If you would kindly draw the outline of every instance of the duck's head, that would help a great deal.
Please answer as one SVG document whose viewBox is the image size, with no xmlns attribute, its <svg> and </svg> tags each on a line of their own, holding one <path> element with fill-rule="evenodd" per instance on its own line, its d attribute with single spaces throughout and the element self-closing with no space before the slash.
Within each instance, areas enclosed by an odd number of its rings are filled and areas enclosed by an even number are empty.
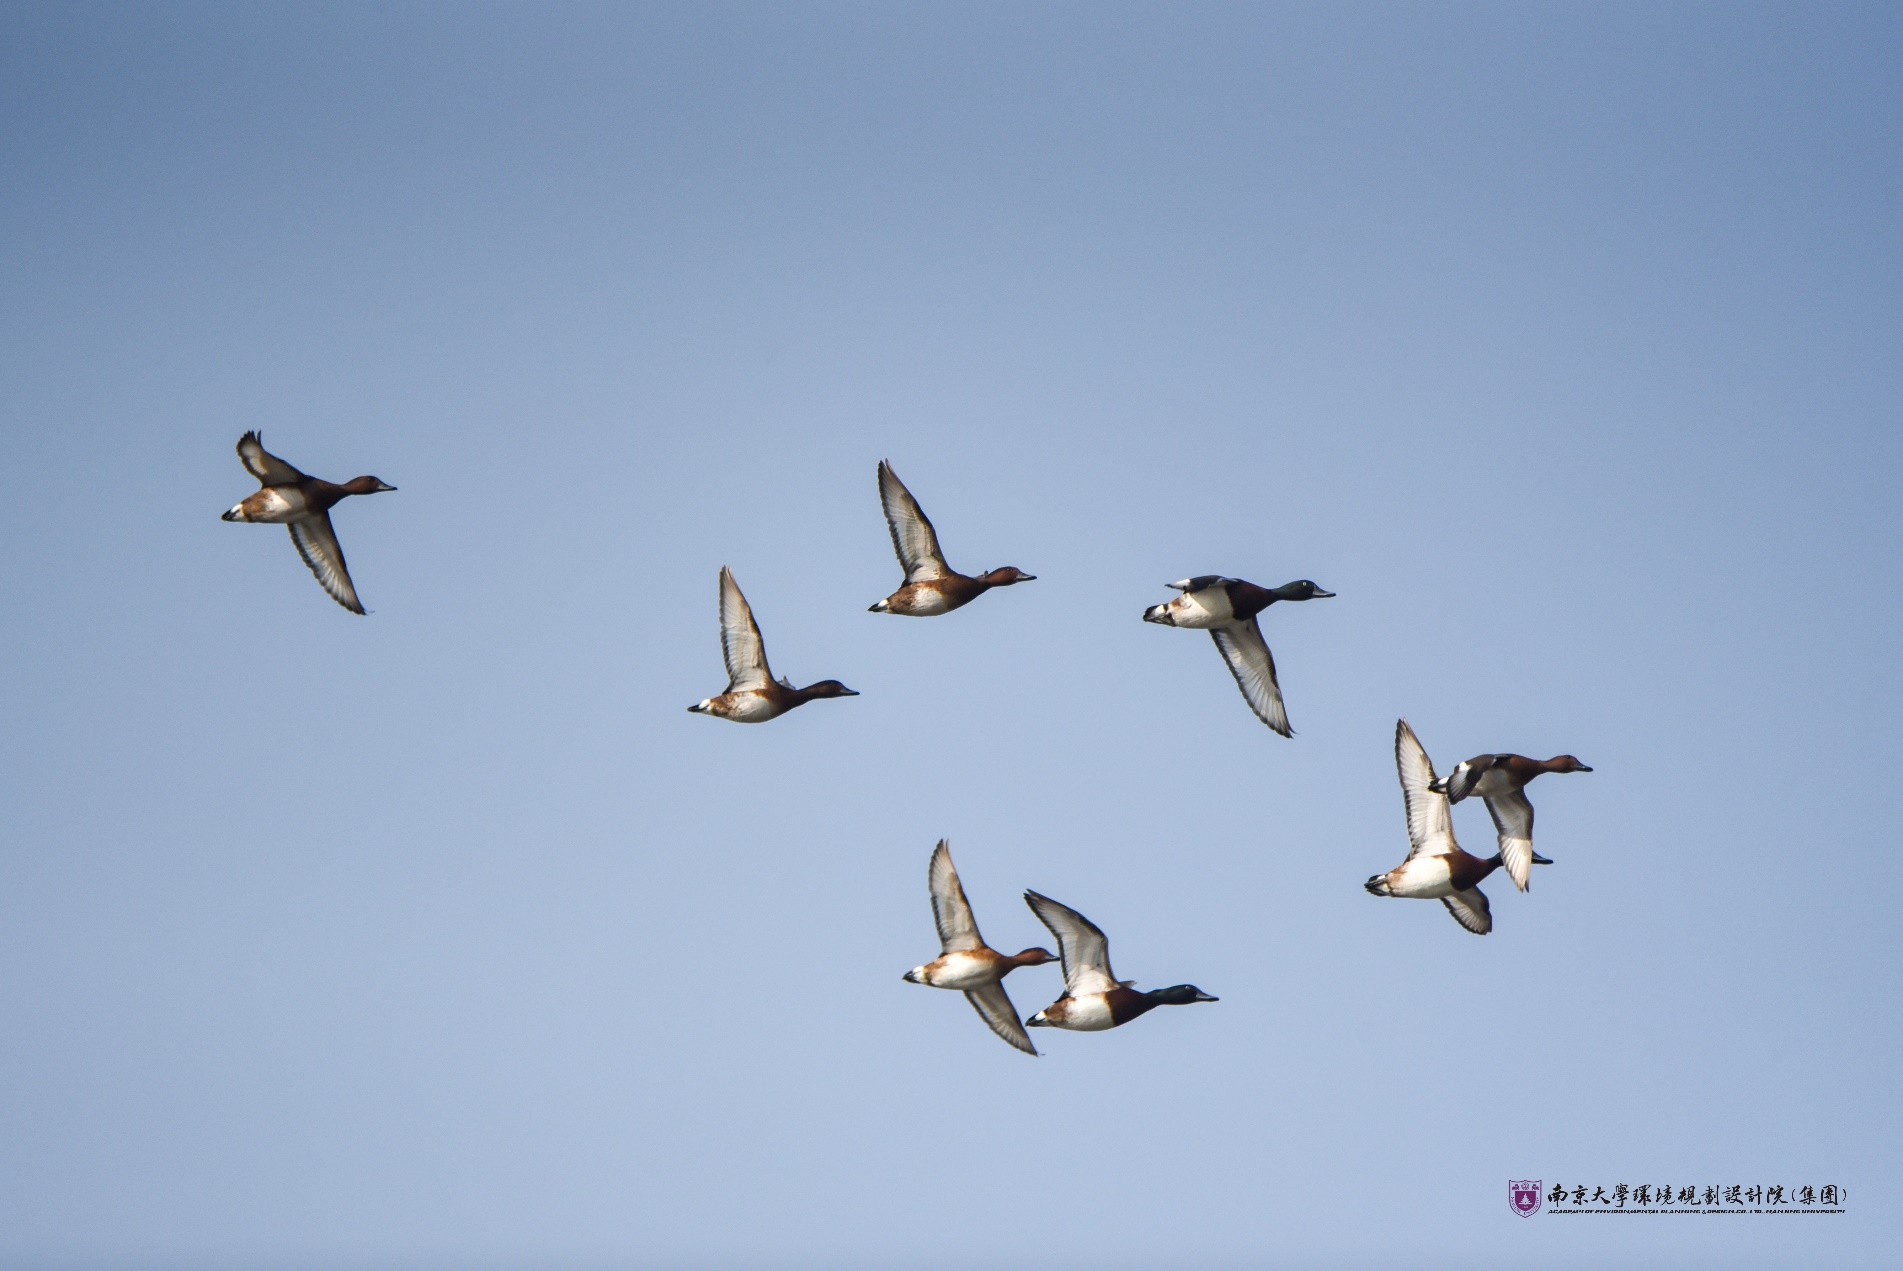
<svg viewBox="0 0 1903 1271">
<path fill-rule="evenodd" d="M 1058 956 L 1041 947 L 1034 947 L 1023 950 L 1012 959 L 1020 966 L 1031 966 L 1045 964 L 1059 960 Z"/>
<path fill-rule="evenodd" d="M 1272 593 L 1278 601 L 1301 601 L 1319 598 L 1332 598 L 1336 594 L 1325 590 L 1312 581 L 1304 579 L 1288 583 L 1275 589 Z"/>
<path fill-rule="evenodd" d="M 380 492 L 394 491 L 396 487 L 388 484 L 373 476 L 358 476 L 343 484 L 342 488 L 353 495 L 365 495 Z"/>
<path fill-rule="evenodd" d="M 806 698 L 831 698 L 857 696 L 858 692 L 847 687 L 837 680 L 828 679 L 809 686 L 801 691 Z"/>
<path fill-rule="evenodd" d="M 1013 566 L 1004 566 L 990 571 L 979 577 L 980 581 L 992 587 L 1006 586 L 1025 581 L 1035 580 L 1035 576 L 1027 574 Z"/>
<path fill-rule="evenodd" d="M 1585 765 L 1574 756 L 1570 755 L 1561 755 L 1547 761 L 1548 770 L 1555 773 L 1588 772 L 1594 771 L 1591 767 Z"/>
<path fill-rule="evenodd" d="M 1219 1001 L 1217 997 L 1207 994 L 1194 985 L 1182 984 L 1149 991 L 1145 995 L 1154 1002 L 1161 1004 L 1175 1005 Z"/>
</svg>

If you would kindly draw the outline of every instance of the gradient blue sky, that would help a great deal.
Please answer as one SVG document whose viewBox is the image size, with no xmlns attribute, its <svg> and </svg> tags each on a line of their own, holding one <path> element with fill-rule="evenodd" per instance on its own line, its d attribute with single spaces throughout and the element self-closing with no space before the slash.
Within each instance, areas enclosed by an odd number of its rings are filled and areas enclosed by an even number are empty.
<svg viewBox="0 0 1903 1271">
<path fill-rule="evenodd" d="M 379 5 L 10 5 L 0 8 L 0 454 L 5 460 L 0 767 L 0 1263 L 14 1267 L 827 1266 L 1879 1266 L 1903 1241 L 1894 898 L 1903 207 L 1903 16 L 1887 5 Z M 994 944 L 1044 941 L 1019 892 L 1033 886 L 1099 921 L 1123 976 L 1220 995 L 1104 1035 L 1041 1033 L 1038 1061 L 1002 1046 L 959 999 L 899 982 L 935 950 L 924 866 L 945 835 Z M 1493 879 L 1494 935 L 1465 935 L 1436 904 L 1371 899 L 1360 885 L 1406 852 L 1390 739 L 1405 714 L 1441 768 L 1478 751 L 1575 752 L 1598 771 L 1535 786 L 1544 868 L 1527 897 Z M 1340 596 L 1269 614 L 1295 739 L 1254 722 L 1205 637 L 1139 622 L 1171 578 L 1314 579 Z M 218 522 L 253 485 L 231 451 L 247 428 L 305 470 L 398 485 L 335 516 L 369 618 L 326 600 L 279 529 Z M 1514 1218 L 1506 1180 L 1842 1186 L 1850 1212 L 1834 1218 Z M 1015 563 L 1039 579 L 922 623 L 865 613 L 899 581 L 874 489 L 889 456 L 968 571 Z M 751 729 L 684 712 L 722 686 L 714 580 L 726 563 L 754 605 L 776 671 L 862 691 Z M 1024 1015 L 1058 994 L 1055 967 L 1008 982 Z M 1462 805 L 1457 832 L 1490 851 L 1485 810 Z"/>
</svg>

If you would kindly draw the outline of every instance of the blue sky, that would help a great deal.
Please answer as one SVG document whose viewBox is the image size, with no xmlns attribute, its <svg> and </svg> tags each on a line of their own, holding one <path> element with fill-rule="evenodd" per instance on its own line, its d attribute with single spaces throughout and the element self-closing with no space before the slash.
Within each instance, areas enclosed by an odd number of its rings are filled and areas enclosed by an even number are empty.
<svg viewBox="0 0 1903 1271">
<path fill-rule="evenodd" d="M 0 453 L 7 461 L 0 753 L 0 1264 L 25 1267 L 554 1265 L 1883 1266 L 1900 1240 L 1893 858 L 1898 614 L 1901 22 L 1887 6 L 12 6 L 0 11 Z M 984 934 L 1006 949 L 1047 940 L 1018 895 L 1030 886 L 1096 919 L 1125 978 L 1199 985 L 1223 999 L 1099 1035 L 1039 1033 L 1041 1060 L 1005 1048 L 957 998 L 899 981 L 935 952 L 924 867 L 948 836 Z M 1435 904 L 1371 899 L 1360 886 L 1407 850 L 1391 735 L 1405 714 L 1441 769 L 1480 751 L 1574 752 L 1597 771 L 1534 786 L 1543 868 L 1525 897 L 1492 879 L 1495 933 L 1467 936 Z M 1140 622 L 1169 580 L 1209 571 L 1339 593 L 1266 616 L 1296 738 L 1276 738 L 1249 715 L 1206 638 Z M 253 486 L 231 449 L 248 428 L 301 469 L 397 485 L 334 515 L 368 618 L 327 601 L 278 529 L 217 520 Z M 1848 1213 L 1819 1218 L 1514 1218 L 1505 1181 L 1843 1186 Z M 910 483 L 958 568 L 1018 565 L 1039 578 L 927 622 L 865 613 L 899 582 L 873 480 L 883 457 Z M 685 713 L 724 684 L 714 619 L 723 563 L 750 598 L 776 672 L 860 690 L 755 728 Z M 1007 982 L 1026 1016 L 1058 995 L 1055 967 Z M 1456 832 L 1490 851 L 1485 810 L 1462 804 Z"/>
</svg>

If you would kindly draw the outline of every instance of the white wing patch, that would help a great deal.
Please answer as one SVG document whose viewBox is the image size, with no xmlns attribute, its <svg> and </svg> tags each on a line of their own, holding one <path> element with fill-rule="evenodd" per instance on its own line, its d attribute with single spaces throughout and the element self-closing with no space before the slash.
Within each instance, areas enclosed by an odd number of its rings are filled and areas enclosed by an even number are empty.
<svg viewBox="0 0 1903 1271">
<path fill-rule="evenodd" d="M 882 507 L 898 559 L 904 569 L 907 584 L 941 579 L 950 572 L 943 558 L 933 526 L 909 491 L 884 460 L 877 469 Z"/>
<path fill-rule="evenodd" d="M 265 486 L 293 484 L 307 479 L 304 474 L 287 463 L 264 450 L 259 432 L 246 432 L 237 444 L 237 452 L 246 469 Z"/>
<path fill-rule="evenodd" d="M 940 938 L 943 952 L 947 953 L 979 949 L 984 947 L 975 919 L 949 854 L 947 841 L 941 839 L 932 855 L 929 867 L 929 884 L 936 928 Z"/>
<path fill-rule="evenodd" d="M 1032 1055 L 1038 1054 L 1001 983 L 994 983 L 983 988 L 967 991 L 965 996 L 995 1034 L 1019 1050 Z"/>
<path fill-rule="evenodd" d="M 749 606 L 728 568 L 723 565 L 720 576 L 720 616 L 723 657 L 730 680 L 728 692 L 763 690 L 772 680 L 765 655 L 762 638 Z"/>
<path fill-rule="evenodd" d="M 1252 711 L 1272 730 L 1285 737 L 1292 736 L 1270 651 L 1262 636 L 1257 622 L 1252 619 L 1244 623 L 1211 629 L 1211 635 Z"/>
<path fill-rule="evenodd" d="M 1450 803 L 1457 803 L 1472 793 L 1479 779 L 1474 760 L 1460 762 L 1446 781 L 1445 791 Z"/>
<path fill-rule="evenodd" d="M 1026 891 L 1026 902 L 1058 940 L 1067 995 L 1074 998 L 1107 992 L 1119 986 L 1108 961 L 1107 940 L 1102 931 L 1077 911 L 1032 891 Z"/>
<path fill-rule="evenodd" d="M 1533 850 L 1531 840 L 1501 836 L 1498 840 L 1503 867 L 1518 889 L 1525 893 L 1530 888 L 1529 879 Z"/>
<path fill-rule="evenodd" d="M 344 557 L 331 525 L 328 514 L 320 512 L 303 520 L 290 523 L 288 529 L 300 556 L 329 595 L 348 610 L 361 615 L 365 613 L 348 574 Z"/>
<path fill-rule="evenodd" d="M 1411 847 L 1408 861 L 1419 855 L 1445 855 L 1457 850 L 1458 846 L 1452 830 L 1447 797 L 1428 789 L 1435 779 L 1432 764 L 1408 723 L 1403 720 L 1397 722 L 1396 741 L 1396 762 L 1406 806 Z"/>
<path fill-rule="evenodd" d="M 1452 916 L 1469 932 L 1483 935 L 1490 932 L 1492 924 L 1489 904 L 1485 895 L 1476 888 L 1457 891 L 1441 899 Z"/>
<path fill-rule="evenodd" d="M 1508 794 L 1484 798 L 1495 822 L 1502 862 L 1517 888 L 1523 892 L 1529 890 L 1529 877 L 1533 851 L 1532 834 L 1534 811 L 1523 791 L 1516 790 Z"/>
</svg>

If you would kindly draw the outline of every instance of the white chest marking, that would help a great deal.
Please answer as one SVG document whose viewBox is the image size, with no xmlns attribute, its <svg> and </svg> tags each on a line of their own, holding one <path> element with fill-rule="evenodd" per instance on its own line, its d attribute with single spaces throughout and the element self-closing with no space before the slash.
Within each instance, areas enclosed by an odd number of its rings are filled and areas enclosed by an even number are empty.
<svg viewBox="0 0 1903 1271">
<path fill-rule="evenodd" d="M 933 986 L 961 990 L 977 989 L 997 982 L 1000 978 L 996 964 L 977 957 L 967 950 L 945 955 L 941 960 L 942 964 L 933 974 L 930 982 Z"/>
<path fill-rule="evenodd" d="M 1085 997 L 1070 999 L 1065 1013 L 1063 1027 L 1074 1031 L 1103 1031 L 1116 1026 L 1104 994 L 1093 994 Z"/>
<path fill-rule="evenodd" d="M 742 691 L 704 700 L 701 708 L 729 720 L 739 722 L 763 722 L 776 717 L 778 713 L 773 703 L 761 693 L 754 691 Z"/>
<path fill-rule="evenodd" d="M 1227 591 L 1220 586 L 1199 592 L 1183 594 L 1169 604 L 1175 626 L 1196 629 L 1206 629 L 1227 625 L 1235 619 Z"/>
<path fill-rule="evenodd" d="M 302 491 L 295 489 L 265 488 L 238 505 L 244 519 L 252 522 L 284 524 L 302 520 L 310 515 L 310 509 Z"/>
<path fill-rule="evenodd" d="M 938 615 L 949 611 L 951 607 L 949 595 L 937 588 L 919 588 L 913 594 L 907 607 L 909 612 L 918 615 Z"/>
<path fill-rule="evenodd" d="M 1390 876 L 1389 886 L 1391 895 L 1408 898 L 1439 898 L 1453 893 L 1450 860 L 1444 856 L 1418 857 L 1406 863 Z"/>
</svg>

